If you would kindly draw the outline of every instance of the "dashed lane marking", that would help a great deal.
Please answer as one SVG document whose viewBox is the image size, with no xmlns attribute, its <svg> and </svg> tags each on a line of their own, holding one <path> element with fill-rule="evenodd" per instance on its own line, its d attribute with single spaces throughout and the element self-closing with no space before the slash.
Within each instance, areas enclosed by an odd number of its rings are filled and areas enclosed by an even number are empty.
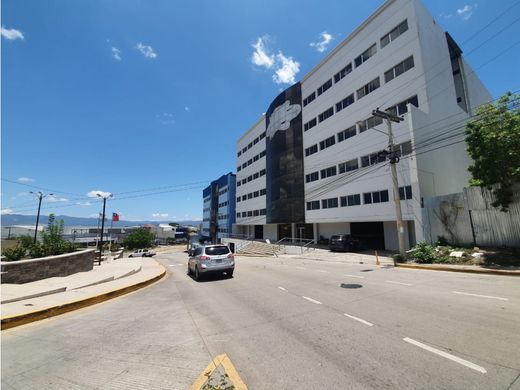
<svg viewBox="0 0 520 390">
<path fill-rule="evenodd" d="M 364 276 L 352 275 L 348 274 L 344 274 L 343 276 L 356 278 L 363 279 L 364 279 Z"/>
<path fill-rule="evenodd" d="M 507 298 L 492 296 L 476 294 L 462 292 L 456 291 L 452 291 L 453 293 L 461 295 L 471 296 L 483 298 L 493 299 L 505 301 L 506 301 L 510 300 Z"/>
<path fill-rule="evenodd" d="M 307 270 L 306 269 L 305 267 L 297 267 L 299 266 L 295 267 L 295 268 L 303 270 Z"/>
<path fill-rule="evenodd" d="M 433 353 L 453 361 L 484 374 L 487 372 L 485 368 L 456 356 L 440 350 L 427 345 L 407 337 L 402 340 L 416 346 Z"/>
<path fill-rule="evenodd" d="M 279 289 L 283 291 L 287 292 L 287 289 L 283 288 L 285 287 L 278 286 L 278 290 Z"/>
<path fill-rule="evenodd" d="M 329 273 L 329 271 L 322 270 L 318 270 L 318 272 L 323 273 Z"/>
<path fill-rule="evenodd" d="M 301 297 L 313 303 L 321 305 L 322 304 L 321 302 L 311 298 L 309 297 L 303 296 Z"/>
<path fill-rule="evenodd" d="M 413 286 L 413 284 L 406 283 L 394 281 L 390 281 L 388 280 L 385 282 L 399 285 L 409 286 Z"/>
<path fill-rule="evenodd" d="M 364 324 L 368 326 L 373 326 L 374 324 L 360 318 L 344 313 L 344 317 L 345 316 L 352 319 Z"/>
</svg>

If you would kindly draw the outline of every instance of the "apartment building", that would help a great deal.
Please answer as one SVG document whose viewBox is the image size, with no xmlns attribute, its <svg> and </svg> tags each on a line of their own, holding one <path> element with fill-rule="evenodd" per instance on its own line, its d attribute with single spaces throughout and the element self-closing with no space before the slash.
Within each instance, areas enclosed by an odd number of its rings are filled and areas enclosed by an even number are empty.
<svg viewBox="0 0 520 390">
<path fill-rule="evenodd" d="M 398 237 L 392 179 L 388 154 L 389 141 L 387 125 L 381 118 L 371 114 L 377 108 L 404 119 L 392 125 L 400 201 L 403 215 L 406 246 L 410 247 L 424 238 L 422 198 L 459 192 L 468 184 L 469 176 L 467 169 L 470 163 L 464 144 L 464 126 L 476 107 L 490 100 L 491 96 L 463 57 L 461 50 L 451 36 L 442 29 L 419 0 L 388 0 L 356 29 L 299 82 L 285 90 L 275 98 L 266 112 L 237 142 L 236 233 L 273 240 L 289 237 L 318 239 L 341 233 L 363 236 L 371 248 L 398 250 Z"/>
<path fill-rule="evenodd" d="M 220 177 L 203 190 L 203 208 L 202 235 L 210 238 L 212 242 L 217 242 L 223 237 L 225 237 L 232 232 L 232 227 L 235 222 L 235 202 L 236 180 L 236 174 L 229 173 Z"/>
</svg>

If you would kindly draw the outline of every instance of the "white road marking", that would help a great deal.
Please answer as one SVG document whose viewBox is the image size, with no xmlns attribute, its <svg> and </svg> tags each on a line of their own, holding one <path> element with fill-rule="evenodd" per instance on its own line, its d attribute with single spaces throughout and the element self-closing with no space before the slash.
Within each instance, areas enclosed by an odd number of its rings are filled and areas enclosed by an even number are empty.
<svg viewBox="0 0 520 390">
<path fill-rule="evenodd" d="M 288 290 L 283 287 L 279 286 L 278 285 L 278 289 L 283 290 L 281 291 L 286 291 Z"/>
<path fill-rule="evenodd" d="M 322 303 L 318 301 L 308 297 L 304 296 L 301 297 L 311 302 L 316 304 L 320 304 L 321 305 Z"/>
<path fill-rule="evenodd" d="M 182 263 L 178 263 L 177 265 L 181 266 L 185 264 Z"/>
<path fill-rule="evenodd" d="M 458 363 L 472 369 L 482 373 L 487 373 L 486 369 L 482 367 L 463 359 L 453 355 L 437 349 L 407 337 L 403 339 L 404 341 L 421 348 L 438 355 Z"/>
<path fill-rule="evenodd" d="M 375 325 L 367 321 L 357 317 L 344 313 L 345 316 L 355 320 L 369 326 L 372 326 Z"/>
<path fill-rule="evenodd" d="M 168 266 L 174 267 L 175 265 L 176 264 L 171 264 Z"/>
<path fill-rule="evenodd" d="M 342 275 L 345 276 L 350 277 L 363 279 L 365 277 L 363 276 L 353 275 L 347 274 Z"/>
<path fill-rule="evenodd" d="M 471 296 L 484 298 L 495 299 L 504 301 L 508 301 L 508 298 L 499 297 L 493 296 L 483 295 L 468 293 L 456 291 L 452 291 L 453 293 L 461 295 Z"/>
<path fill-rule="evenodd" d="M 306 270 L 306 268 L 304 267 L 294 267 L 298 269 Z"/>
<path fill-rule="evenodd" d="M 394 284 L 402 285 L 407 286 L 413 286 L 413 284 L 405 283 L 394 281 L 389 281 L 387 280 L 386 282 Z"/>
<path fill-rule="evenodd" d="M 317 272 L 324 273 L 329 273 L 329 271 L 321 270 L 320 270 Z"/>
</svg>

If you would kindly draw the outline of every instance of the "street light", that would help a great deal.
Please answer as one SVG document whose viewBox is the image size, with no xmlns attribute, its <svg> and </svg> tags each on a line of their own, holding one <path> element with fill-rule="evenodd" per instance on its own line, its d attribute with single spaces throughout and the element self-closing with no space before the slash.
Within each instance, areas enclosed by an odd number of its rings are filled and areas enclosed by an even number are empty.
<svg viewBox="0 0 520 390">
<path fill-rule="evenodd" d="M 51 193 L 46 195 L 39 191 L 37 193 L 30 191 L 29 193 L 36 195 L 38 197 L 39 201 L 37 216 L 36 223 L 34 238 L 34 244 L 36 244 L 37 238 L 38 226 L 39 222 L 40 212 L 41 207 L 42 199 L 47 196 L 51 196 L 55 195 Z"/>
<path fill-rule="evenodd" d="M 103 248 L 103 233 L 104 229 L 105 213 L 106 202 L 107 198 L 114 196 L 110 193 L 101 194 L 99 192 L 95 194 L 99 197 L 103 199 L 102 223 L 100 241 L 100 246 L 99 251 L 100 249 L 99 258 L 99 265 L 101 265 L 102 254 Z"/>
</svg>

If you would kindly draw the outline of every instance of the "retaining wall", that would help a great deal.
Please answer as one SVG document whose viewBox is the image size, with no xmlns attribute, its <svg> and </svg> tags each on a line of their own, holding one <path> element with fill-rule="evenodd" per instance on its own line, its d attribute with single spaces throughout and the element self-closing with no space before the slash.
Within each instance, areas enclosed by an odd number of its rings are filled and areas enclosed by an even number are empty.
<svg viewBox="0 0 520 390">
<path fill-rule="evenodd" d="M 1 262 L 1 283 L 21 284 L 48 278 L 53 277 L 62 277 L 81 272 L 89 271 L 93 269 L 95 254 L 94 248 L 81 251 L 48 257 L 25 260 Z"/>
</svg>

